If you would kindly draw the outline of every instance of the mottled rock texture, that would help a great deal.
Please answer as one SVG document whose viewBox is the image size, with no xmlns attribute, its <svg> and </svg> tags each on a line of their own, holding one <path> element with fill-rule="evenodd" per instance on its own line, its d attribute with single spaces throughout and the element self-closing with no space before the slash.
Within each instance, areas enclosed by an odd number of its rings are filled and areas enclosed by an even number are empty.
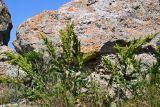
<svg viewBox="0 0 160 107">
<path fill-rule="evenodd" d="M 19 78 L 21 78 L 25 77 L 26 73 L 25 75 L 25 72 L 18 67 L 10 64 L 7 57 L 4 55 L 2 54 L 5 52 L 10 51 L 14 51 L 10 49 L 6 46 L 0 46 L 0 78 L 3 77 Z M 11 86 L 13 85 L 9 85 L 4 83 L 5 84 L 0 83 L 0 104 L 2 103 L 6 103 L 2 101 L 7 101 L 7 102 L 14 98 L 13 95 L 15 95 L 15 90 L 12 88 L 16 85 Z"/>
<path fill-rule="evenodd" d="M 60 51 L 61 44 L 59 34 L 59 30 L 65 27 L 68 22 L 74 21 L 75 26 L 75 30 L 78 36 L 81 41 L 81 48 L 83 52 L 88 53 L 86 52 L 96 51 L 100 53 L 106 53 L 109 58 L 115 62 L 117 61 L 115 55 L 114 45 L 117 43 L 124 45 L 130 43 L 131 40 L 137 39 L 151 33 L 160 32 L 160 4 L 159 0 L 73 0 L 66 4 L 56 11 L 45 11 L 35 16 L 30 18 L 19 26 L 17 30 L 17 34 L 14 43 L 15 48 L 17 52 L 22 53 L 35 49 L 45 48 L 42 41 L 40 37 L 40 33 L 43 32 L 48 35 L 49 38 L 53 41 L 53 45 Z M 9 38 L 5 39 L 1 37 L 9 37 L 10 29 L 11 31 L 12 26 L 10 18 L 10 14 L 8 12 L 7 8 L 4 9 L 5 5 L 2 0 L 0 0 L 0 40 L 1 44 L 6 45 L 6 43 L 2 40 L 9 40 Z M 160 35 L 159 35 L 155 38 L 136 55 L 136 57 L 143 60 L 142 62 L 150 64 L 150 61 L 152 64 L 156 60 L 150 51 L 154 50 L 155 45 L 160 43 L 159 41 Z M 0 61 L 0 75 L 7 75 L 15 77 L 19 74 L 19 69 L 16 67 L 9 64 L 5 56 L 0 56 L 1 60 Z M 94 77 L 102 83 L 107 84 L 105 80 L 101 81 L 101 77 L 107 80 L 111 78 L 109 74 L 105 75 L 95 75 Z M 109 89 L 114 92 L 108 92 L 115 96 L 115 89 Z M 9 50 L 5 47 L 1 47 L 0 51 Z M 103 68 L 98 70 L 103 72 Z M 130 96 L 129 94 L 126 96 Z"/>
<path fill-rule="evenodd" d="M 25 76 L 24 70 L 23 72 L 20 68 L 10 64 L 8 61 L 8 58 L 4 55 L 2 54 L 5 52 L 10 51 L 14 51 L 12 50 L 6 46 L 0 46 L 0 76 L 4 76 L 17 77 L 21 77 L 21 78 Z"/>
<path fill-rule="evenodd" d="M 7 46 L 10 39 L 10 32 L 12 28 L 12 25 L 11 16 L 8 9 L 3 1 L 4 0 L 0 0 L 0 45 L 6 45 Z"/>
<path fill-rule="evenodd" d="M 12 29 L 12 25 L 11 16 L 8 9 L 7 8 L 4 2 L 2 1 L 4 0 L 0 0 L 0 45 L 7 45 L 9 41 L 10 35 L 10 30 Z M 19 73 L 20 75 L 22 74 L 18 72 L 22 71 L 17 68 L 19 67 L 16 67 L 8 63 L 8 59 L 3 55 L 2 54 L 3 52 L 10 51 L 14 51 L 10 49 L 6 46 L 0 46 L 0 73 L 1 77 L 3 75 L 7 76 L 16 77 Z"/>
<path fill-rule="evenodd" d="M 114 52 L 113 48 L 114 44 L 118 42 L 124 44 L 132 40 L 154 32 L 160 31 L 160 6 L 158 0 L 73 0 L 66 4 L 56 11 L 45 11 L 29 19 L 20 25 L 17 30 L 17 36 L 14 42 L 15 49 L 19 52 L 23 52 L 31 50 L 37 48 L 43 48 L 43 45 L 39 35 L 40 31 L 46 33 L 53 42 L 56 47 L 60 46 L 59 32 L 58 31 L 66 25 L 70 20 L 74 20 L 75 26 L 75 30 L 79 36 L 81 43 L 82 47 L 81 48 L 83 52 L 97 51 L 103 53 L 112 53 Z"/>
<path fill-rule="evenodd" d="M 8 9 L 7 8 L 4 2 L 2 1 L 4 0 L 0 0 L 0 45 L 8 45 L 9 40 L 10 36 L 10 32 L 12 28 L 12 25 L 11 16 Z M 7 58 L 3 55 L 1 54 L 4 52 L 9 51 L 13 51 L 6 46 L 0 46 L 0 73 L 1 77 L 3 75 L 8 76 L 15 77 L 19 74 L 18 71 L 19 73 L 18 67 L 12 66 L 14 65 L 9 64 Z"/>
<path fill-rule="evenodd" d="M 25 74 L 22 70 L 17 67 L 10 64 L 9 63 L 7 57 L 2 54 L 3 53 L 7 51 L 14 51 L 12 50 L 7 47 L 10 37 L 10 32 L 12 28 L 12 25 L 11 16 L 8 9 L 3 1 L 4 0 L 0 0 L 0 78 L 3 77 L 16 77 L 16 78 L 19 77 L 24 77 L 25 75 Z M 0 104 L 6 102 L 4 101 L 9 101 L 9 98 L 11 93 L 14 94 L 12 93 L 16 94 L 15 93 L 11 91 L 14 89 L 10 87 L 6 84 L 2 84 L 1 82 L 0 87 Z M 2 46 L 2 45 L 6 45 L 7 46 Z"/>
</svg>

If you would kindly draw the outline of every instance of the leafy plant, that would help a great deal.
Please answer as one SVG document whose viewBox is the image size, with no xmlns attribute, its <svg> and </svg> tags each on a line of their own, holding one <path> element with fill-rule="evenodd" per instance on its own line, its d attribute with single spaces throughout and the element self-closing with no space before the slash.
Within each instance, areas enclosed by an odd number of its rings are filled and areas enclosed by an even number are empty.
<svg viewBox="0 0 160 107">
<path fill-rule="evenodd" d="M 43 106 L 49 106 L 54 104 L 61 107 L 62 106 L 68 107 L 73 106 L 75 105 L 78 99 L 80 99 L 79 103 L 86 102 L 82 99 L 85 99 L 88 95 L 88 98 L 92 99 L 96 94 L 91 91 L 95 86 L 96 85 L 91 85 L 93 81 L 88 81 L 88 76 L 90 75 L 89 71 L 86 71 L 84 67 L 83 69 L 83 64 L 91 59 L 91 57 L 95 56 L 95 52 L 87 53 L 82 53 L 80 49 L 80 42 L 75 32 L 74 31 L 74 27 L 73 23 L 68 25 L 67 26 L 65 30 L 60 30 L 60 36 L 62 44 L 62 47 L 63 51 L 59 54 L 61 55 L 57 55 L 56 50 L 52 43 L 47 37 L 48 36 L 41 32 L 41 36 L 47 49 L 47 51 L 49 55 L 46 60 L 45 53 L 42 51 L 37 52 L 33 51 L 27 53 L 21 54 L 16 54 L 12 52 L 7 52 L 3 53 L 9 58 L 11 64 L 18 65 L 24 72 L 25 70 L 26 75 L 23 79 L 19 78 L 11 81 L 10 77 L 6 79 L 0 78 L 3 80 L 0 82 L 5 82 L 7 81 L 13 83 L 15 83 L 20 86 L 23 91 L 23 96 L 29 100 L 32 101 L 39 103 L 41 102 Z M 87 90 L 84 92 L 82 92 L 82 88 L 84 88 Z M 89 91 L 92 93 L 87 93 Z"/>
<path fill-rule="evenodd" d="M 99 53 L 97 52 L 85 53 L 81 52 L 80 42 L 78 39 L 78 37 L 74 31 L 74 24 L 72 23 L 67 25 L 66 29 L 60 30 L 60 37 L 62 46 L 62 50 L 57 56 L 57 52 L 51 40 L 43 33 L 40 34 L 42 38 L 46 47 L 46 51 L 37 51 L 39 52 L 32 51 L 27 53 L 21 54 L 11 52 L 7 52 L 3 53 L 8 57 L 10 63 L 16 65 L 25 72 L 26 76 L 21 78 L 0 77 L 0 83 L 16 84 L 21 91 L 24 98 L 28 99 L 29 101 L 33 101 L 43 106 L 48 106 L 55 105 L 59 107 L 72 107 L 76 105 L 85 106 L 97 107 L 110 106 L 112 101 L 115 100 L 108 95 L 108 90 L 104 90 L 100 88 L 100 84 L 98 82 L 91 79 L 89 81 L 90 71 L 86 70 L 83 65 L 87 62 L 95 58 Z M 157 60 L 157 62 L 150 66 L 142 64 L 140 59 L 136 59 L 135 55 L 138 49 L 150 41 L 159 33 L 155 33 L 131 42 L 130 44 L 125 46 L 121 46 L 118 44 L 114 47 L 117 51 L 117 56 L 118 60 L 116 63 L 112 63 L 112 61 L 105 57 L 102 57 L 103 64 L 104 64 L 109 72 L 111 72 L 111 77 L 109 81 L 108 87 L 112 87 L 113 83 L 117 85 L 118 95 L 118 100 L 117 105 L 122 106 L 120 99 L 123 97 L 120 92 L 122 91 L 129 90 L 133 94 L 136 101 L 141 98 L 146 99 L 139 94 L 144 93 L 154 93 L 159 87 L 159 81 L 160 51 L 160 47 L 157 47 L 157 51 L 154 53 Z M 146 75 L 150 75 L 151 80 L 150 84 L 145 81 Z M 147 66 L 146 72 L 145 76 L 142 70 L 144 66 Z M 150 89 L 147 86 L 143 85 L 144 83 L 149 86 L 153 85 L 154 87 Z M 153 102 L 147 101 L 151 104 Z M 154 96 L 152 96 L 158 98 L 160 97 Z M 157 93 L 160 91 L 158 89 Z"/>
<path fill-rule="evenodd" d="M 143 67 L 143 66 L 147 66 L 141 63 L 141 59 L 137 60 L 135 56 L 137 52 L 142 46 L 151 41 L 154 37 L 158 35 L 160 33 L 154 33 L 156 34 L 151 34 L 145 37 L 146 38 L 141 38 L 137 40 L 132 41 L 129 45 L 123 46 L 118 45 L 120 44 L 116 44 L 115 49 L 116 49 L 118 54 L 117 55 L 118 60 L 115 64 L 111 62 L 108 58 L 104 57 L 102 57 L 103 64 L 105 65 L 109 72 L 110 71 L 112 73 L 111 78 L 109 81 L 109 85 L 107 86 L 112 86 L 112 84 L 117 84 L 118 86 L 118 90 L 131 90 L 129 91 L 133 93 L 132 94 L 136 95 L 141 84 L 142 80 L 141 78 L 146 77 L 146 75 L 150 72 L 146 71 L 148 73 L 144 76 L 143 77 L 144 72 L 141 72 Z M 155 64 L 154 63 L 152 67 L 149 67 L 150 71 L 152 75 L 156 73 L 155 72 L 159 71 L 159 62 Z M 159 54 L 158 49 L 156 53 L 157 58 L 157 62 L 159 59 Z M 121 97 L 123 96 L 119 95 L 118 94 L 119 98 L 123 98 Z"/>
<path fill-rule="evenodd" d="M 76 34 L 73 29 L 74 28 L 74 24 L 73 23 L 70 25 L 68 25 L 66 31 L 62 30 L 60 30 L 60 36 L 61 34 L 60 38 L 61 37 L 63 52 L 63 56 L 64 58 L 68 64 L 74 64 L 72 63 L 77 64 L 80 66 L 81 66 L 83 62 L 82 63 L 82 59 L 81 56 L 82 58 L 82 53 L 80 49 L 80 41 L 78 40 L 78 36 Z"/>
</svg>

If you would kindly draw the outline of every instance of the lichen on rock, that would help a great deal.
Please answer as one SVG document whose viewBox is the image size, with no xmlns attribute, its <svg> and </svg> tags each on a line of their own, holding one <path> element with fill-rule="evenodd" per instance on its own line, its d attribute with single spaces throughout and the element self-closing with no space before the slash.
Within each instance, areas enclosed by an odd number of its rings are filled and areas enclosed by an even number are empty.
<svg viewBox="0 0 160 107">
<path fill-rule="evenodd" d="M 81 42 L 81 48 L 83 52 L 87 52 L 96 51 L 104 53 L 108 52 L 108 49 L 106 43 L 110 42 L 114 47 L 114 43 L 119 40 L 123 41 L 127 43 L 132 40 L 140 38 L 144 35 L 160 31 L 160 23 L 159 25 L 160 19 L 160 8 L 158 0 L 146 0 L 148 1 L 140 0 L 110 0 L 73 0 L 66 4 L 56 11 L 45 11 L 35 16 L 30 18 L 19 26 L 17 30 L 17 36 L 14 42 L 15 49 L 19 52 L 23 53 L 32 50 L 36 48 L 43 48 L 43 44 L 39 37 L 39 33 L 42 32 L 46 33 L 56 47 L 60 47 L 61 45 L 58 31 L 62 28 L 64 28 L 66 24 L 72 20 L 74 20 L 75 24 L 75 30 L 78 35 Z M 103 48 L 105 44 L 107 48 Z"/>
</svg>

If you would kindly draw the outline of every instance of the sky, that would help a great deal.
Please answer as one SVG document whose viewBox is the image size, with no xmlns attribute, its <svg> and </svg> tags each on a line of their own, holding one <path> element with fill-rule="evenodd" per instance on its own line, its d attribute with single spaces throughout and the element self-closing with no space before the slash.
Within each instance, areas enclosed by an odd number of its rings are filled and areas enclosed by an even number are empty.
<svg viewBox="0 0 160 107">
<path fill-rule="evenodd" d="M 6 4 L 11 14 L 13 26 L 13 28 L 11 32 L 10 40 L 9 45 L 10 48 L 14 49 L 13 45 L 12 44 L 13 40 L 15 40 L 16 36 L 16 30 L 18 26 L 29 18 L 36 15 L 45 10 L 56 10 L 66 3 L 70 1 L 71 0 L 4 0 L 4 1 Z"/>
</svg>

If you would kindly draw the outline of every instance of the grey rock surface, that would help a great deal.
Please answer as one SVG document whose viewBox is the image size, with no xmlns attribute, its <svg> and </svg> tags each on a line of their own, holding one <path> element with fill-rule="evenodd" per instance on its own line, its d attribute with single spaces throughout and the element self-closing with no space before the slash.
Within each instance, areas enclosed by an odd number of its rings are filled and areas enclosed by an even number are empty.
<svg viewBox="0 0 160 107">
<path fill-rule="evenodd" d="M 21 77 L 21 78 L 25 76 L 25 75 L 24 71 L 23 71 L 18 67 L 10 64 L 8 61 L 7 57 L 2 54 L 3 53 L 9 51 L 14 51 L 12 50 L 6 46 L 0 46 L 0 76 L 4 76 L 15 77 Z"/>
<path fill-rule="evenodd" d="M 44 48 L 41 40 L 39 35 L 41 31 L 42 32 L 46 33 L 53 42 L 55 46 L 59 49 L 61 43 L 59 37 L 59 30 L 65 27 L 67 23 L 73 20 L 75 24 L 75 30 L 79 36 L 79 38 L 81 41 L 81 48 L 83 52 L 97 51 L 103 53 L 113 53 L 113 47 L 115 43 L 120 42 L 125 44 L 134 39 L 136 39 L 148 34 L 160 31 L 160 6 L 158 0 L 73 0 L 66 4 L 56 11 L 45 11 L 35 16 L 30 18 L 20 25 L 17 30 L 17 36 L 14 42 L 15 49 L 19 52 L 23 53 L 24 52 L 35 49 Z"/>
<path fill-rule="evenodd" d="M 45 11 L 35 16 L 30 18 L 20 25 L 17 30 L 17 34 L 14 43 L 15 48 L 17 52 L 22 53 L 32 50 L 37 49 L 44 49 L 45 47 L 40 37 L 40 33 L 43 32 L 53 41 L 53 45 L 57 48 L 56 50 L 60 51 L 61 44 L 59 34 L 59 30 L 66 27 L 66 24 L 70 22 L 70 21 L 74 21 L 75 25 L 75 30 L 78 36 L 81 41 L 81 48 L 83 52 L 87 53 L 92 51 L 96 51 L 100 53 L 105 53 L 108 58 L 114 63 L 117 63 L 116 54 L 114 48 L 115 44 L 119 43 L 123 45 L 127 44 L 131 41 L 139 38 L 151 33 L 160 32 L 160 5 L 158 0 L 73 0 L 66 4 L 56 11 Z M 11 16 L 6 6 L 2 0 L 0 0 L 0 45 L 7 45 L 12 27 Z M 3 76 L 18 77 L 16 76 L 24 77 L 25 73 L 19 68 L 8 63 L 8 59 L 4 56 L 0 55 L 0 75 Z M 142 63 L 149 64 L 156 62 L 155 56 L 148 52 L 154 50 L 155 46 L 160 45 L 159 38 L 160 40 L 160 35 L 159 35 L 150 42 L 150 43 L 143 47 L 146 51 L 136 55 L 137 59 L 142 59 Z M 107 89 L 108 81 L 111 77 L 111 73 L 107 72 L 107 68 L 100 67 L 97 71 L 99 70 L 99 72 L 93 72 L 90 76 L 101 83 L 102 89 Z M 117 86 L 113 84 L 108 90 L 111 97 L 116 97 L 117 93 Z M 10 88 L 0 85 L 0 92 L 4 92 L 0 94 L 0 100 L 5 97 L 4 91 L 10 92 Z M 12 50 L 4 46 L 0 46 L 0 54 L 4 52 L 9 50 L 12 51 Z M 123 90 L 127 98 L 131 98 L 132 97 L 131 93 L 127 90 Z M 17 106 L 17 104 L 14 105 Z"/>
<path fill-rule="evenodd" d="M 6 46 L 0 46 L 0 78 L 3 77 L 18 78 L 24 78 L 26 75 L 26 73 L 18 67 L 10 64 L 8 58 L 4 55 L 2 54 L 5 52 L 10 51 L 14 51 L 12 50 Z M 14 96 L 16 96 L 14 95 L 18 93 L 14 93 L 18 91 L 16 90 L 15 92 L 16 87 L 15 89 L 15 85 L 12 86 L 12 83 L 11 85 L 3 83 L 0 83 L 0 104 L 5 102 L 2 101 L 7 101 L 7 102 L 11 101 L 11 100 L 16 97 L 12 97 Z"/>
</svg>

